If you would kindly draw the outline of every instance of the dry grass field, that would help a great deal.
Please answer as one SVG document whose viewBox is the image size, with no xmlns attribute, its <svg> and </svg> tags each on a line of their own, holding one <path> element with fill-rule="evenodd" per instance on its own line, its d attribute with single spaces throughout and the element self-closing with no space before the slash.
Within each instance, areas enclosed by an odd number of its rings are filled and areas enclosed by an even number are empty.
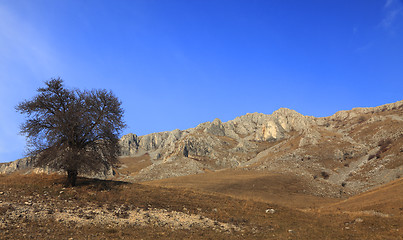
<svg viewBox="0 0 403 240">
<path fill-rule="evenodd" d="M 340 199 L 318 197 L 305 193 L 308 186 L 308 180 L 294 175 L 277 174 L 273 173 L 253 170 L 247 171 L 240 169 L 225 170 L 187 176 L 158 180 L 143 183 L 148 185 L 182 189 L 188 189 L 199 192 L 213 193 L 217 193 L 241 199 L 265 202 L 278 204 L 284 206 L 295 208 L 303 208 L 318 207 L 327 203 L 334 203 L 340 201 Z"/>
<path fill-rule="evenodd" d="M 125 175 L 132 176 L 136 175 L 142 169 L 151 165 L 152 163 L 148 154 L 145 154 L 139 157 L 120 157 L 119 160 L 121 164 L 120 169 L 118 173 L 121 174 Z"/>
<path fill-rule="evenodd" d="M 399 180 L 349 199 L 332 199 L 310 196 L 299 190 L 305 185 L 293 177 L 285 178 L 274 175 L 264 177 L 254 173 L 230 172 L 219 172 L 145 183 L 141 184 L 80 178 L 76 188 L 64 188 L 64 176 L 54 175 L 0 175 L 0 239 L 403 239 L 403 214 L 402 197 L 403 181 Z"/>
<path fill-rule="evenodd" d="M 403 179 L 399 179 L 389 183 L 348 199 L 326 206 L 330 209 L 337 209 L 342 211 L 361 212 L 371 212 L 376 211 L 388 215 L 398 215 L 403 216 Z"/>
</svg>

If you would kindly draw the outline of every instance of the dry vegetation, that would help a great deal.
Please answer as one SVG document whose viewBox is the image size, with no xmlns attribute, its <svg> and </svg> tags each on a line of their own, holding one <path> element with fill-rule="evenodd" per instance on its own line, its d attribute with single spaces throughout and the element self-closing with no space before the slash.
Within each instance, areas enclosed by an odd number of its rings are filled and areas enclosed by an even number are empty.
<svg viewBox="0 0 403 240">
<path fill-rule="evenodd" d="M 209 192 L 189 187 L 192 183 L 190 178 L 185 181 L 173 183 L 167 188 L 161 186 L 169 184 L 161 182 L 153 184 L 139 184 L 114 181 L 93 180 L 82 178 L 78 179 L 78 187 L 64 189 L 64 177 L 56 175 L 0 175 L 0 239 L 180 239 L 403 239 L 403 209 L 401 198 L 394 202 L 386 201 L 388 211 L 384 211 L 383 201 L 378 197 L 401 193 L 402 180 L 346 201 L 340 207 L 333 199 L 309 200 L 318 203 L 316 207 L 302 207 L 304 204 L 281 204 L 281 194 L 285 194 L 282 199 L 292 199 L 303 193 L 293 194 L 291 188 L 285 191 L 285 184 L 297 184 L 292 177 L 284 181 L 279 178 L 259 175 L 255 180 L 250 176 L 239 175 L 239 179 L 250 179 L 244 183 L 233 181 L 227 189 L 223 185 L 225 181 L 218 182 L 218 187 Z M 266 187 L 259 192 L 270 191 L 270 185 L 264 182 L 276 184 L 272 186 L 277 194 L 277 201 L 271 201 L 269 197 L 263 199 L 256 196 L 241 199 L 235 195 L 249 195 L 248 189 L 251 185 Z M 180 224 L 171 223 L 155 216 L 158 211 L 163 212 L 170 216 L 182 216 L 170 219 Z M 213 224 L 186 225 L 189 219 L 195 219 L 188 216 L 198 216 L 195 222 L 211 220 Z M 144 224 L 134 221 L 134 216 L 138 213 L 143 213 Z M 201 188 L 209 188 L 208 182 Z M 183 185 L 186 181 L 190 181 L 189 185 Z M 302 202 L 309 198 L 299 198 Z M 64 219 L 59 216 L 69 216 Z M 197 185 L 195 179 L 192 184 Z M 371 199 L 378 199 L 374 203 Z"/>
<path fill-rule="evenodd" d="M 119 168 L 118 174 L 129 175 L 133 176 L 137 174 L 140 170 L 147 167 L 151 165 L 152 163 L 148 154 L 144 154 L 144 155 L 137 157 L 130 157 L 124 156 L 126 157 L 120 157 L 119 160 L 121 164 Z"/>
<path fill-rule="evenodd" d="M 371 190 L 362 194 L 358 195 L 337 203 L 327 206 L 330 209 L 337 209 L 343 211 L 347 211 L 358 212 L 363 211 L 369 212 L 373 211 L 381 213 L 385 215 L 394 215 L 403 217 L 403 179 L 398 179 L 382 186 Z M 401 221 L 401 225 L 403 224 Z"/>
<path fill-rule="evenodd" d="M 147 185 L 168 187 L 207 193 L 217 193 L 240 199 L 272 203 L 293 208 L 306 208 L 315 207 L 324 204 L 338 202 L 340 199 L 318 197 L 311 195 L 305 193 L 309 186 L 307 180 L 293 175 L 286 175 L 249 170 L 239 170 L 226 170 L 207 173 L 146 182 Z"/>
</svg>

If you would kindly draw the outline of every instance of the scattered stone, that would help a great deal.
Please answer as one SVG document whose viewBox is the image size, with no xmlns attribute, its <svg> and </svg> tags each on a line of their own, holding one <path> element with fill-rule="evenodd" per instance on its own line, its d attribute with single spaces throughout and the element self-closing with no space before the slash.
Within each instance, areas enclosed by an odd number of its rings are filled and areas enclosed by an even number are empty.
<svg viewBox="0 0 403 240">
<path fill-rule="evenodd" d="M 147 210 L 142 208 L 136 208 L 132 209 L 125 206 L 112 209 L 108 209 L 107 206 L 99 206 L 95 204 L 90 204 L 85 207 L 78 207 L 65 205 L 57 211 L 53 210 L 55 202 L 49 204 L 42 202 L 41 204 L 35 203 L 35 206 L 41 206 L 33 211 L 28 207 L 34 204 L 30 201 L 26 201 L 23 205 L 17 205 L 14 207 L 9 207 L 8 214 L 17 218 L 24 219 L 28 221 L 34 219 L 47 219 L 51 218 L 58 222 L 65 222 L 77 226 L 103 224 L 114 227 L 126 225 L 145 226 L 147 225 L 164 226 L 174 229 L 207 228 L 222 232 L 241 231 L 241 228 L 233 224 L 221 222 L 203 216 L 198 214 L 191 214 L 182 212 L 170 211 L 165 209 L 147 208 Z M 65 204 L 60 199 L 58 204 Z"/>
<path fill-rule="evenodd" d="M 271 209 L 266 209 L 265 213 L 266 212 L 267 213 L 274 214 L 276 212 L 275 209 L 273 209 L 269 208 Z"/>
</svg>

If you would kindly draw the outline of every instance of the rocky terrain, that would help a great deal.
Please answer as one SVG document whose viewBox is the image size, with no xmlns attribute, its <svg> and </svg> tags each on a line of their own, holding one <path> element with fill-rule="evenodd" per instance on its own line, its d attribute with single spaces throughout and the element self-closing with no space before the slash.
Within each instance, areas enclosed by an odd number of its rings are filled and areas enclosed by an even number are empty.
<svg viewBox="0 0 403 240">
<path fill-rule="evenodd" d="M 183 189 L 154 186 L 158 181 L 146 183 L 132 183 L 117 181 L 80 178 L 76 187 L 64 188 L 65 177 L 58 174 L 9 174 L 0 176 L 0 239 L 227 239 L 403 239 L 403 200 L 403 179 L 396 180 L 384 186 L 345 200 L 316 197 L 316 207 L 309 207 L 306 200 L 301 200 L 298 207 L 289 201 L 297 195 L 288 196 L 285 190 L 289 184 L 266 179 L 271 185 L 275 184 L 276 194 L 283 197 L 282 205 L 271 201 L 267 201 L 251 196 L 247 199 Z"/>
<path fill-rule="evenodd" d="M 150 162 L 142 170 L 118 176 L 127 181 L 145 181 L 230 169 L 256 170 L 296 175 L 311 183 L 308 191 L 314 194 L 335 196 L 356 194 L 403 176 L 403 101 L 372 108 L 357 108 L 347 111 L 341 111 L 329 117 L 317 118 L 300 114 L 290 109 L 282 108 L 269 115 L 258 113 L 247 114 L 224 123 L 217 119 L 211 122 L 203 123 L 192 129 L 155 133 L 143 136 L 128 134 L 121 138 L 122 155 L 132 158 L 122 158 L 124 164 L 116 172 L 123 172 L 127 165 L 139 158 Z"/>
<path fill-rule="evenodd" d="M 204 123 L 190 129 L 156 133 L 143 136 L 128 134 L 122 137 L 121 142 L 122 149 L 121 166 L 117 169 L 108 169 L 94 177 L 112 178 L 132 182 L 148 181 L 230 169 L 240 169 L 247 171 L 273 172 L 298 176 L 303 181 L 309 183 L 306 191 L 312 194 L 336 197 L 353 195 L 383 184 L 403 176 L 403 101 L 372 108 L 357 108 L 347 111 L 341 111 L 329 117 L 317 118 L 300 114 L 293 110 L 282 108 L 269 115 L 258 113 L 250 113 L 227 122 L 222 122 L 218 119 Z M 48 169 L 31 169 L 30 159 L 22 159 L 9 163 L 0 165 L 0 173 L 8 173 L 18 171 L 52 172 Z"/>
<path fill-rule="evenodd" d="M 72 222 L 76 225 L 81 226 L 91 224 L 107 225 L 118 227 L 123 225 L 130 226 L 158 226 L 167 227 L 173 229 L 189 229 L 193 227 L 202 228 L 209 228 L 214 230 L 227 232 L 240 231 L 240 228 L 232 224 L 224 223 L 213 220 L 198 214 L 191 214 L 163 209 L 149 208 L 145 209 L 123 204 L 119 206 L 99 206 L 92 203 L 89 203 L 84 206 L 74 205 L 72 201 L 67 201 L 60 200 L 60 195 L 64 193 L 65 188 L 59 192 L 58 198 L 54 199 L 50 198 L 46 193 L 42 196 L 34 192 L 32 196 L 19 201 L 5 202 L 1 201 L 0 206 L 0 210 L 9 213 L 7 218 L 0 219 L 0 229 L 7 229 L 8 226 L 22 217 L 27 221 L 52 219 L 58 222 Z M 3 197 L 10 197 L 2 192 Z"/>
</svg>

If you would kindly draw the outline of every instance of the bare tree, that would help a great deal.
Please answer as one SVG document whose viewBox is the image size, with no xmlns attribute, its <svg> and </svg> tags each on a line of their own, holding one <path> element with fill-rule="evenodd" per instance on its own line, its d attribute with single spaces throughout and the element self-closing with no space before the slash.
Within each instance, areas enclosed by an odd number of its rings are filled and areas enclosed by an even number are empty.
<svg viewBox="0 0 403 240">
<path fill-rule="evenodd" d="M 122 119 L 124 111 L 121 106 L 121 102 L 110 91 L 102 90 L 83 91 L 66 89 L 63 85 L 63 79 L 58 78 L 45 82 L 46 87 L 37 89 L 38 94 L 31 100 L 25 100 L 16 107 L 17 111 L 28 116 L 21 128 L 21 133 L 27 136 L 28 144 L 28 155 L 32 157 L 35 167 L 46 167 L 67 172 L 67 184 L 75 186 L 78 173 L 96 172 L 114 165 L 118 163 L 118 156 L 120 152 L 119 141 L 119 135 L 125 124 Z"/>
</svg>

